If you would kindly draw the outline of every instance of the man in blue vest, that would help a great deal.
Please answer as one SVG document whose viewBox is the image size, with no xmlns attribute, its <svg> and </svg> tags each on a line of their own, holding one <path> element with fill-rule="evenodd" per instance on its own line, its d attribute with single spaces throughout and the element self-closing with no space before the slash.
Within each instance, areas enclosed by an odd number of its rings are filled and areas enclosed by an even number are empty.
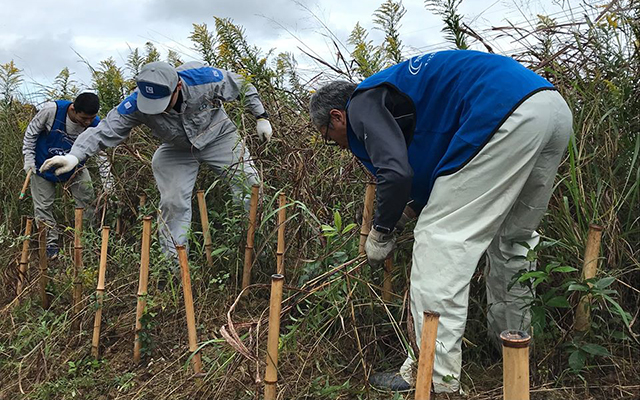
<svg viewBox="0 0 640 400">
<path fill-rule="evenodd" d="M 77 137 L 88 128 L 98 124 L 99 98 L 95 93 L 82 93 L 73 101 L 60 100 L 46 103 L 30 122 L 25 132 L 23 143 L 24 170 L 35 172 L 30 182 L 35 217 L 38 224 L 43 223 L 48 227 L 47 242 L 47 255 L 51 258 L 57 257 L 58 251 L 57 239 L 59 234 L 53 214 L 53 204 L 55 196 L 55 185 L 60 183 L 70 190 L 77 206 L 85 208 L 85 217 L 89 220 L 93 217 L 94 211 L 93 203 L 94 195 L 91 177 L 86 168 L 82 164 L 64 174 L 56 175 L 49 171 L 38 170 L 46 160 L 58 155 L 64 155 L 68 153 Z M 106 189 L 111 189 L 110 164 L 104 155 L 100 160 L 99 169 Z"/>
<path fill-rule="evenodd" d="M 483 254 L 487 254 L 486 282 L 488 305 L 488 329 L 491 340 L 498 346 L 498 335 L 505 329 L 529 329 L 530 317 L 525 308 L 528 292 L 517 284 L 508 289 L 512 277 L 520 271 L 536 268 L 522 256 L 539 243 L 537 228 L 545 212 L 552 193 L 554 178 L 572 132 L 572 116 L 569 108 L 552 84 L 510 58 L 481 52 L 456 50 L 439 52 L 415 57 L 375 74 L 357 85 L 337 80 L 317 90 L 310 102 L 310 119 L 325 139 L 351 151 L 377 179 L 377 206 L 373 226 L 365 247 L 370 264 L 378 267 L 395 248 L 395 235 L 412 215 L 419 215 L 414 232 L 410 295 L 415 332 L 421 332 L 424 310 L 440 312 L 433 382 L 435 392 L 454 392 L 460 390 L 461 344 L 466 322 L 470 280 Z M 415 361 L 408 357 L 398 373 L 376 373 L 369 379 L 373 386 L 399 391 L 411 389 Z"/>
</svg>

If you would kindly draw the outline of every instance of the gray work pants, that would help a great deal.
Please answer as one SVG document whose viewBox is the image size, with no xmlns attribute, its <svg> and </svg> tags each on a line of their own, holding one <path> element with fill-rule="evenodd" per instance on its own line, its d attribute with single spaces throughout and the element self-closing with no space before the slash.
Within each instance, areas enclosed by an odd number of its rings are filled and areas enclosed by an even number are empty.
<svg viewBox="0 0 640 400">
<path fill-rule="evenodd" d="M 425 309 L 440 312 L 433 377 L 435 392 L 458 391 L 462 360 L 461 345 L 466 323 L 470 281 L 481 257 L 486 252 L 489 260 L 486 275 L 489 332 L 495 342 L 502 329 L 529 329 L 530 318 L 524 297 L 531 294 L 517 284 L 508 290 L 509 283 L 518 270 L 535 268 L 533 264 L 518 256 L 526 256 L 527 248 L 517 243 L 525 242 L 532 248 L 538 244 L 539 236 L 536 230 L 547 208 L 553 189 L 554 178 L 572 132 L 572 116 L 569 108 L 557 91 L 541 91 L 523 102 L 503 124 L 483 149 L 457 173 L 437 178 L 428 203 L 421 213 L 414 231 L 415 241 L 413 250 L 411 278 L 411 307 L 418 344 Z"/>
<path fill-rule="evenodd" d="M 153 171 L 160 194 L 160 213 L 158 217 L 159 239 L 164 253 L 168 256 L 176 257 L 175 245 L 187 245 L 187 233 L 190 227 L 192 213 L 191 202 L 193 190 L 200 164 L 206 164 L 229 182 L 235 202 L 242 203 L 247 210 L 250 199 L 251 186 L 259 183 L 259 177 L 252 161 L 248 150 L 236 130 L 219 136 L 211 143 L 201 150 L 194 148 L 186 148 L 166 143 L 161 145 L 154 154 L 152 162 Z"/>
<path fill-rule="evenodd" d="M 56 183 L 47 180 L 33 173 L 30 183 L 31 194 L 34 207 L 34 216 L 39 227 L 42 222 L 48 227 L 47 240 L 47 247 L 56 247 L 59 233 L 53 213 L 53 204 L 55 199 Z M 81 168 L 68 182 L 62 182 L 66 189 L 70 190 L 77 207 L 84 207 L 84 219 L 91 221 L 94 216 L 94 191 L 91 176 L 86 168 Z"/>
</svg>

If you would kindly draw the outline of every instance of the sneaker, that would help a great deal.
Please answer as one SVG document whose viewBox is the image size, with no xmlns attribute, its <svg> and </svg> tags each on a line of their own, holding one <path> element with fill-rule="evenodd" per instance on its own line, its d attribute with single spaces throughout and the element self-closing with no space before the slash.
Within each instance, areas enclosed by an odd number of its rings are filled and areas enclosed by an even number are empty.
<svg viewBox="0 0 640 400">
<path fill-rule="evenodd" d="M 414 390 L 413 386 L 402 377 L 399 372 L 382 372 L 380 373 L 374 373 L 369 377 L 369 381 L 370 385 L 376 389 L 384 391 L 397 392 L 408 392 Z"/>
<path fill-rule="evenodd" d="M 54 260 L 58 258 L 58 256 L 59 250 L 57 246 L 47 246 L 46 251 L 46 255 L 49 260 Z"/>
</svg>

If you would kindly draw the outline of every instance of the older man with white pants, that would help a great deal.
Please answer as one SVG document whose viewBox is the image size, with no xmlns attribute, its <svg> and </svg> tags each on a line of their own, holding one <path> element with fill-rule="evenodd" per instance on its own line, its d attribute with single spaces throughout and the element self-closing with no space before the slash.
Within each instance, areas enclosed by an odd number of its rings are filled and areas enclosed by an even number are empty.
<svg viewBox="0 0 640 400">
<path fill-rule="evenodd" d="M 472 51 L 445 51 L 418 56 L 373 75 L 357 85 L 342 81 L 335 81 L 319 89 L 310 100 L 311 121 L 327 140 L 349 149 L 377 178 L 377 206 L 372 230 L 364 247 L 371 265 L 380 266 L 395 248 L 395 234 L 412 215 L 419 215 L 414 234 L 413 264 L 411 274 L 411 308 L 416 333 L 421 332 L 423 311 L 430 310 L 440 313 L 433 380 L 434 392 L 454 392 L 459 390 L 462 361 L 461 345 L 466 323 L 470 280 L 483 254 L 489 256 L 486 276 L 489 337 L 497 345 L 500 332 L 507 329 L 527 329 L 530 324 L 524 290 L 517 285 L 508 288 L 513 276 L 521 270 L 530 270 L 534 265 L 524 260 L 528 246 L 534 248 L 540 238 L 536 230 L 545 212 L 552 193 L 554 178 L 572 132 L 572 117 L 570 109 L 552 84 L 513 60 L 502 56 Z M 415 361 L 408 358 L 398 372 L 372 374 L 369 381 L 374 387 L 396 391 L 410 390 L 413 384 L 411 368 Z"/>
</svg>

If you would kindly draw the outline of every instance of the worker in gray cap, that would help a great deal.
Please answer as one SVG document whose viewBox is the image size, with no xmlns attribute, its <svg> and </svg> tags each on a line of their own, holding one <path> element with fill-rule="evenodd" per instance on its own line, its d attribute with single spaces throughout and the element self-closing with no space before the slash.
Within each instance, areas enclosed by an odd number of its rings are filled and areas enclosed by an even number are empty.
<svg viewBox="0 0 640 400">
<path fill-rule="evenodd" d="M 186 245 L 191 218 L 191 197 L 200 164 L 204 163 L 229 180 L 234 200 L 248 207 L 248 187 L 259 183 L 259 177 L 242 139 L 221 104 L 242 97 L 248 109 L 257 119 L 257 134 L 264 143 L 270 139 L 272 131 L 268 116 L 255 88 L 239 75 L 197 62 L 185 63 L 176 69 L 166 62 L 153 62 L 143 66 L 136 78 L 137 89 L 108 114 L 97 127 L 89 129 L 79 136 L 68 154 L 51 158 L 42 166 L 41 170 L 54 169 L 56 174 L 62 174 L 74 168 L 78 163 L 102 149 L 117 146 L 128 137 L 132 128 L 142 124 L 147 125 L 163 143 L 154 153 L 152 167 L 160 194 L 159 235 L 164 254 L 175 255 L 175 245 Z"/>
</svg>

